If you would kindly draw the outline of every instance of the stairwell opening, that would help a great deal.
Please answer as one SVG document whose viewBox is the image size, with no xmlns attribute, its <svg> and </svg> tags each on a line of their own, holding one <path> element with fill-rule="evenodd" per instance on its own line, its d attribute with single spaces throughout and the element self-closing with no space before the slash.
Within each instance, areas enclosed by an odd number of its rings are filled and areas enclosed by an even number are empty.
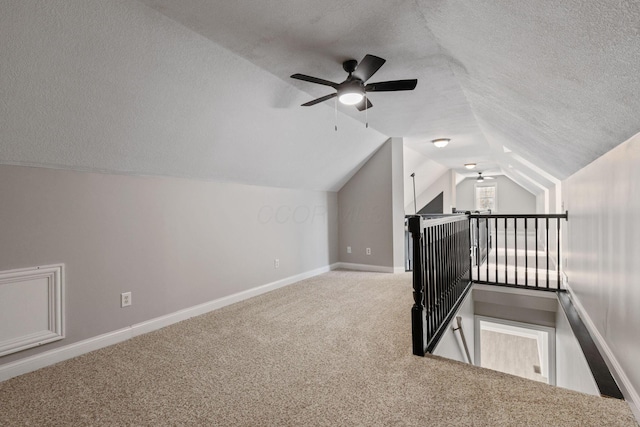
<svg viewBox="0 0 640 427">
<path fill-rule="evenodd" d="M 462 317 L 460 321 L 470 354 L 471 364 L 516 375 L 520 372 L 528 372 L 528 375 L 518 375 L 529 379 L 540 380 L 544 377 L 549 384 L 594 395 L 601 394 L 577 339 L 557 298 L 555 293 L 487 285 L 475 284 L 456 313 L 456 317 Z M 469 363 L 454 317 L 432 354 L 463 362 Z M 534 356 L 520 350 L 509 353 L 504 353 L 508 346 L 526 343 L 531 346 L 532 341 L 517 340 L 518 337 L 533 339 Z M 500 335 L 486 334 L 483 340 L 483 331 L 511 334 L 507 339 Z M 534 372 L 534 365 L 540 366 L 540 373 L 537 378 L 530 374 Z M 536 356 L 539 364 L 535 364 Z"/>
</svg>

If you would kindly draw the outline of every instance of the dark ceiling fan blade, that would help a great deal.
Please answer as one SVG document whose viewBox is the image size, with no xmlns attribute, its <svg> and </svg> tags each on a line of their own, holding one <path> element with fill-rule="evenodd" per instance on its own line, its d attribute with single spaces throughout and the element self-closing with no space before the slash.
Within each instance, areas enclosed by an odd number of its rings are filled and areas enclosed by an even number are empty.
<svg viewBox="0 0 640 427">
<path fill-rule="evenodd" d="M 366 96 L 365 98 L 357 104 L 355 104 L 355 106 L 359 111 L 363 111 L 363 110 L 372 108 L 373 105 L 372 104 Z M 366 100 L 366 104 L 365 106 L 365 102 Z"/>
<path fill-rule="evenodd" d="M 315 99 L 306 103 L 302 104 L 302 106 L 311 106 L 330 99 L 336 97 L 337 95 L 337 93 L 332 93 L 334 94 L 327 95 L 320 98 Z"/>
<path fill-rule="evenodd" d="M 370 92 L 398 91 L 412 90 L 416 88 L 417 83 L 417 79 L 411 79 L 407 80 L 401 80 L 380 82 L 368 84 L 365 87 L 365 91 Z"/>
<path fill-rule="evenodd" d="M 376 73 L 379 69 L 386 61 L 385 59 L 372 55 L 367 54 L 363 59 L 357 66 L 356 70 L 353 73 L 353 75 L 364 82 L 366 82 L 372 75 Z"/>
<path fill-rule="evenodd" d="M 330 81 L 310 76 L 297 73 L 290 76 L 292 78 L 305 81 L 337 88 L 338 84 Z"/>
</svg>

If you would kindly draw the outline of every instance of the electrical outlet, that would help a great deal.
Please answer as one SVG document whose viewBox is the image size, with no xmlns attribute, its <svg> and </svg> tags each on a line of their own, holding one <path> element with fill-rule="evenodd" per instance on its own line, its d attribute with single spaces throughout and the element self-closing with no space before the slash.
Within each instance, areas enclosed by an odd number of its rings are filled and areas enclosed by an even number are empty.
<svg viewBox="0 0 640 427">
<path fill-rule="evenodd" d="M 347 253 L 350 253 L 348 254 L 352 253 L 352 251 L 351 246 L 347 246 Z"/>
<path fill-rule="evenodd" d="M 371 255 L 371 248 L 366 248 L 366 255 Z"/>
<path fill-rule="evenodd" d="M 132 292 L 124 292 L 126 293 L 121 293 L 121 307 L 124 307 L 131 306 L 132 302 Z"/>
<path fill-rule="evenodd" d="M 279 259 L 275 259 L 274 262 L 274 268 L 277 268 L 275 269 L 279 268 L 280 264 L 280 263 Z"/>
</svg>

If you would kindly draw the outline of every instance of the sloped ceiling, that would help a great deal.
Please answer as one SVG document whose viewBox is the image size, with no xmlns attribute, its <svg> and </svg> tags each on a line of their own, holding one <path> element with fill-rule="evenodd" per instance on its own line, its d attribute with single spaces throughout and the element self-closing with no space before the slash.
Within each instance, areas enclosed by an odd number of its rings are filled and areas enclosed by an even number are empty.
<svg viewBox="0 0 640 427">
<path fill-rule="evenodd" d="M 474 0 L 392 1 L 386 0 L 268 1 L 150 0 L 119 2 L 97 0 L 37 1 L 0 0 L 0 163 L 20 164 L 129 173 L 169 175 L 318 190 L 337 190 L 390 135 L 404 137 L 406 145 L 431 161 L 465 174 L 463 163 L 476 162 L 481 170 L 501 170 L 535 192 L 537 183 L 565 178 L 640 130 L 640 3 L 633 1 L 596 2 L 584 0 L 509 2 Z M 419 78 L 414 92 L 370 94 L 374 107 L 366 113 L 340 106 L 337 117 L 331 102 L 304 109 L 299 104 L 329 93 L 324 87 L 288 78 L 298 72 L 340 82 L 345 76 L 340 63 L 348 58 L 361 59 L 367 52 L 388 59 L 372 80 Z M 446 149 L 436 149 L 429 141 L 442 136 L 453 139 Z"/>
<path fill-rule="evenodd" d="M 0 1 L 0 163 L 138 174 L 164 175 L 313 190 L 337 190 L 386 139 L 385 135 L 346 116 L 338 118 L 338 133 L 334 129 L 334 110 L 322 104 L 312 111 L 298 107 L 308 96 L 276 76 L 138 2 L 78 0 L 58 2 Z"/>
</svg>

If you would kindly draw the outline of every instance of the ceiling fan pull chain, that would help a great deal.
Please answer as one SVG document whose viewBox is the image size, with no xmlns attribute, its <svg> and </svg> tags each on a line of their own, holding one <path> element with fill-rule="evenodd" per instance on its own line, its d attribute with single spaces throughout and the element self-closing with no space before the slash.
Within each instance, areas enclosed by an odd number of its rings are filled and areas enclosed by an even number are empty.
<svg viewBox="0 0 640 427">
<path fill-rule="evenodd" d="M 338 119 L 337 112 L 337 98 L 336 96 L 334 105 L 335 123 L 335 131 L 337 132 L 338 129 L 337 124 L 337 117 Z"/>
<path fill-rule="evenodd" d="M 364 101 L 365 99 L 365 107 L 366 123 L 365 127 L 368 128 L 368 99 L 365 95 Z"/>
</svg>

